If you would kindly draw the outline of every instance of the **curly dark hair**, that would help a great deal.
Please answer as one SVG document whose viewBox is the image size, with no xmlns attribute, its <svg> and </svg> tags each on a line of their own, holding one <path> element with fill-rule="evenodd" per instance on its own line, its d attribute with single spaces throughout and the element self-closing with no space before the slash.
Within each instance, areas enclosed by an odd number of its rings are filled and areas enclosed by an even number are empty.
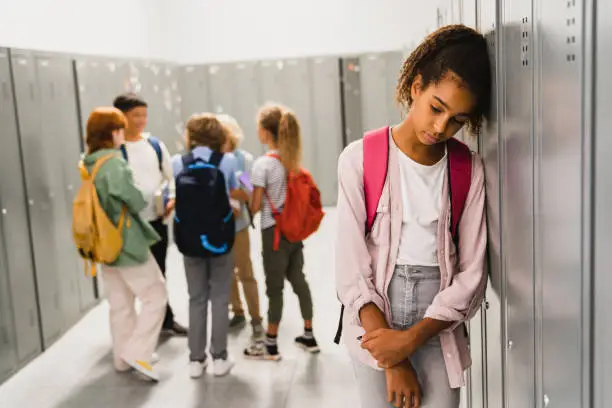
<svg viewBox="0 0 612 408">
<path fill-rule="evenodd" d="M 396 101 L 407 110 L 412 103 L 411 88 L 415 79 L 421 74 L 423 90 L 432 83 L 438 84 L 451 71 L 466 85 L 476 98 L 476 106 L 469 119 L 468 124 L 469 130 L 475 134 L 479 134 L 483 118 L 488 118 L 490 112 L 492 79 L 490 58 L 486 40 L 484 36 L 475 30 L 463 25 L 450 25 L 441 28 L 429 35 L 411 54 L 405 61 L 401 70 L 396 91 Z"/>
</svg>

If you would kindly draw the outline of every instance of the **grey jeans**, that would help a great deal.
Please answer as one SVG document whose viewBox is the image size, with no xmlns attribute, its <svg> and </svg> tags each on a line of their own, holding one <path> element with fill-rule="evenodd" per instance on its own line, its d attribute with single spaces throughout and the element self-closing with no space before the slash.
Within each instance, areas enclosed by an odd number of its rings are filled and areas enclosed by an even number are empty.
<svg viewBox="0 0 612 408">
<path fill-rule="evenodd" d="M 184 256 L 184 262 L 190 300 L 189 315 L 189 326 L 188 339 L 191 361 L 206 361 L 208 313 L 208 303 L 211 303 L 212 328 L 210 353 L 213 359 L 227 359 L 227 351 L 229 320 L 228 314 L 230 286 L 234 265 L 232 255 L 228 254 L 217 257 L 209 258 L 196 258 Z"/>
<path fill-rule="evenodd" d="M 440 272 L 438 267 L 428 267 L 398 265 L 395 270 L 389 286 L 388 293 L 391 306 L 393 330 L 405 330 L 422 319 L 440 288 Z M 417 373 L 422 390 L 421 408 L 458 408 L 460 401 L 460 390 L 450 388 L 446 367 L 440 344 L 439 337 L 435 337 L 413 354 L 410 359 L 413 366 Z M 353 365 L 359 391 L 362 408 L 388 408 L 394 406 L 387 401 L 387 385 L 384 371 L 378 371 L 353 359 Z"/>
</svg>

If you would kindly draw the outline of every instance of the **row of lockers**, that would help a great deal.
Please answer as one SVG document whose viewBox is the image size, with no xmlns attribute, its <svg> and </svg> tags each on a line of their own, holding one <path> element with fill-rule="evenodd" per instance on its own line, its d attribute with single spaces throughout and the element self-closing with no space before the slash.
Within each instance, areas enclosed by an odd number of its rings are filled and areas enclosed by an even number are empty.
<svg viewBox="0 0 612 408">
<path fill-rule="evenodd" d="M 88 57 L 78 57 L 21 50 L 0 49 L 0 81 L 2 85 L 0 103 L 0 139 L 3 145 L 0 157 L 0 380 L 49 346 L 81 317 L 97 301 L 97 288 L 92 280 L 86 277 L 71 240 L 71 205 L 75 190 L 80 184 L 77 163 L 83 148 L 82 136 L 88 115 L 96 106 L 109 105 L 117 94 L 127 91 L 139 93 L 149 104 L 149 131 L 162 139 L 173 154 L 184 150 L 182 135 L 185 121 L 193 112 L 209 111 L 229 113 L 237 118 L 246 132 L 245 148 L 258 155 L 264 152 L 257 139 L 256 113 L 267 100 L 282 103 L 295 111 L 302 124 L 304 145 L 304 164 L 313 174 L 321 189 L 325 204 L 334 205 L 337 193 L 336 163 L 338 155 L 347 143 L 360 137 L 364 130 L 399 121 L 400 115 L 392 100 L 397 74 L 401 66 L 402 52 L 395 52 L 347 58 L 330 57 L 186 67 L 169 64 Z"/>
</svg>

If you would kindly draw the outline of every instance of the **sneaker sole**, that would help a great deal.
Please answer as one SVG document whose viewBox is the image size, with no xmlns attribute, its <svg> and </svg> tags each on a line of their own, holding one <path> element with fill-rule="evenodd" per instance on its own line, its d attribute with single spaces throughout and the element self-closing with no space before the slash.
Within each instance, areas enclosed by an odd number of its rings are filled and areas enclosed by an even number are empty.
<svg viewBox="0 0 612 408">
<path fill-rule="evenodd" d="M 198 375 L 197 376 L 193 375 L 190 373 L 189 375 L 191 379 L 198 379 L 202 378 L 207 371 L 208 364 L 205 364 L 202 369 L 202 372 Z"/>
<path fill-rule="evenodd" d="M 139 378 L 152 382 L 157 383 L 159 382 L 159 378 L 157 375 L 141 366 L 141 365 L 135 362 L 133 363 L 128 362 L 128 365 L 134 369 Z"/>
<path fill-rule="evenodd" d="M 312 354 L 316 354 L 321 352 L 319 351 L 321 351 L 319 346 L 313 347 L 309 347 L 305 345 L 298 342 L 295 342 L 295 345 L 303 350 Z"/>
<path fill-rule="evenodd" d="M 215 377 L 223 377 L 229 375 L 235 366 L 235 363 L 233 363 L 227 370 L 221 373 L 212 372 Z"/>
<path fill-rule="evenodd" d="M 278 355 L 279 356 L 262 355 L 260 356 L 244 355 L 244 358 L 248 360 L 257 361 L 266 361 L 277 362 L 282 360 L 282 356 Z"/>
</svg>

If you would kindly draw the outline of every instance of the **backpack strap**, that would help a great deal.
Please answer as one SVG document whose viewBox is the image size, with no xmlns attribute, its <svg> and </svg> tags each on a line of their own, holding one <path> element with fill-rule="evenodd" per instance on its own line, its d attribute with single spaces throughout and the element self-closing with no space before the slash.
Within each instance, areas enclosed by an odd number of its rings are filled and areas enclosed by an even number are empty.
<svg viewBox="0 0 612 408">
<path fill-rule="evenodd" d="M 218 168 L 224 156 L 224 154 L 220 152 L 216 151 L 212 151 L 212 153 L 209 159 L 208 163 Z"/>
<path fill-rule="evenodd" d="M 471 152 L 468 146 L 454 138 L 447 140 L 448 158 L 448 167 L 449 185 L 451 200 L 451 233 L 456 246 L 458 243 L 458 227 L 469 191 L 471 183 L 472 169 L 472 157 Z"/>
<path fill-rule="evenodd" d="M 389 148 L 389 127 L 387 126 L 382 128 L 368 132 L 364 135 L 363 146 L 363 180 L 367 219 L 366 224 L 366 233 L 370 231 L 373 225 L 376 215 L 378 204 L 383 190 L 387 175 L 388 170 Z"/>
<path fill-rule="evenodd" d="M 389 149 L 389 126 L 371 131 L 365 133 L 363 143 L 363 178 L 364 194 L 367 216 L 365 229 L 367 234 L 372 228 L 376 215 L 377 209 L 387 176 L 388 171 Z M 343 328 L 343 320 L 345 309 L 344 304 L 341 304 L 341 308 L 337 331 L 334 340 L 334 344 L 339 344 L 341 339 Z"/>
<path fill-rule="evenodd" d="M 182 156 L 181 158 L 183 166 L 183 169 L 186 169 L 191 165 L 195 163 L 196 159 L 193 153 L 193 152 L 190 151 L 190 152 Z"/>
<path fill-rule="evenodd" d="M 128 156 L 126 146 L 127 145 L 123 144 L 119 148 L 123 158 L 126 161 L 128 161 Z"/>
<path fill-rule="evenodd" d="M 163 166 L 162 168 L 163 160 L 163 155 L 159 139 L 154 136 L 150 136 L 146 139 L 155 151 L 158 161 L 159 171 L 163 173 Z"/>
</svg>

